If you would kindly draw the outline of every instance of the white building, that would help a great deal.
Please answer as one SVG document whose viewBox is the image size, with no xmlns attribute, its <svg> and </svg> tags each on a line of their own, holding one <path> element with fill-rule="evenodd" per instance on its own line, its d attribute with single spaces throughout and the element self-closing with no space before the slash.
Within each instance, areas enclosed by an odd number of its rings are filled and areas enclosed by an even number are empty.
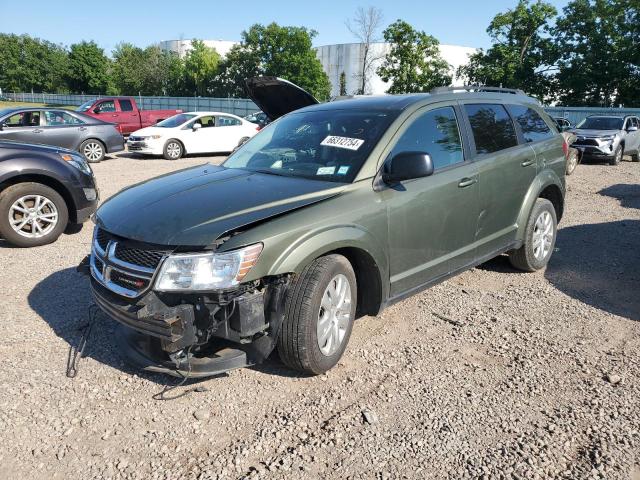
<svg viewBox="0 0 640 480">
<path fill-rule="evenodd" d="M 349 95 L 358 92 L 360 85 L 360 78 L 365 45 L 360 43 L 349 43 L 347 44 L 338 44 L 316 47 L 317 56 L 329 78 L 332 86 L 331 96 L 337 96 L 340 92 L 340 75 L 344 71 L 346 79 L 346 91 Z M 376 72 L 383 62 L 385 55 L 391 50 L 391 44 L 385 43 L 373 43 L 370 49 L 370 58 L 374 58 L 367 87 L 366 94 L 380 94 L 386 92 L 392 84 L 383 82 Z M 453 83 L 458 82 L 455 73 L 458 67 L 467 63 L 469 56 L 477 51 L 475 48 L 440 44 L 440 54 L 452 67 Z"/>
<path fill-rule="evenodd" d="M 176 53 L 182 58 L 192 49 L 191 39 L 182 39 L 178 40 L 171 40 L 158 42 L 160 47 L 163 51 L 170 51 Z M 202 40 L 207 47 L 214 48 L 222 57 L 226 56 L 230 49 L 239 42 L 220 40 Z"/>
</svg>

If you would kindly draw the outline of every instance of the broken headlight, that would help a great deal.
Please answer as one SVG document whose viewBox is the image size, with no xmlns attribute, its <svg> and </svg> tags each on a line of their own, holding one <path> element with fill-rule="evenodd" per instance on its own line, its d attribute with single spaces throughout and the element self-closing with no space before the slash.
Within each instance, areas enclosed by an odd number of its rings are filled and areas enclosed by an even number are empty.
<svg viewBox="0 0 640 480">
<path fill-rule="evenodd" d="M 214 252 L 199 254 L 178 254 L 169 256 L 163 263 L 155 283 L 155 290 L 162 291 L 202 291 L 229 288 L 239 284 L 249 272 L 257 261 L 264 245 L 259 243 L 234 251 L 218 253 Z"/>
</svg>

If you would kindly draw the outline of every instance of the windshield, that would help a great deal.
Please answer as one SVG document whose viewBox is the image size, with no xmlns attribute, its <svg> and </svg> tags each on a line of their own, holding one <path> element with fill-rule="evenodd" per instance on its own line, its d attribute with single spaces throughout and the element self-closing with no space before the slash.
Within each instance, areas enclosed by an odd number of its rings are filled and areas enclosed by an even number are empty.
<svg viewBox="0 0 640 480">
<path fill-rule="evenodd" d="M 93 104 L 94 104 L 95 100 L 91 100 L 84 103 L 78 107 L 77 106 L 76 111 L 80 112 L 84 112 L 88 111 Z"/>
<path fill-rule="evenodd" d="M 582 129 L 605 130 L 621 130 L 622 128 L 624 119 L 617 117 L 587 117 L 580 122 L 575 128 Z"/>
<path fill-rule="evenodd" d="M 337 182 L 352 182 L 380 138 L 397 115 L 397 112 L 388 112 L 353 110 L 336 110 L 332 109 L 288 114 L 264 129 L 230 156 L 222 165 L 227 168 L 239 168 L 271 174 Z"/>
<path fill-rule="evenodd" d="M 177 127 L 183 124 L 196 117 L 196 115 L 190 114 L 178 114 L 160 122 L 155 125 L 156 127 L 171 128 Z"/>
</svg>

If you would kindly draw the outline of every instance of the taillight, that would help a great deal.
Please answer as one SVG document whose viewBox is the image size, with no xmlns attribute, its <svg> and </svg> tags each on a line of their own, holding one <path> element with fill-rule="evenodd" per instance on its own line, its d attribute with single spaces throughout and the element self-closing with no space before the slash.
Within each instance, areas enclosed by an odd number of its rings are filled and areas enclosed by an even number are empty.
<svg viewBox="0 0 640 480">
<path fill-rule="evenodd" d="M 568 144 L 566 136 L 563 135 L 563 142 L 562 147 L 565 158 L 568 158 L 569 154 L 569 144 Z"/>
<path fill-rule="evenodd" d="M 260 131 L 261 127 L 262 126 L 258 125 L 256 127 L 256 131 Z"/>
</svg>

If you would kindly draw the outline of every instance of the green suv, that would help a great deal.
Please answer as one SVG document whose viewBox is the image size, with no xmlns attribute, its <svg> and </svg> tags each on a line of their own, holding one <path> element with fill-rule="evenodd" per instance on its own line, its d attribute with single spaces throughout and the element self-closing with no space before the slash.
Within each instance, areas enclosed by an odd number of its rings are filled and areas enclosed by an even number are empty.
<svg viewBox="0 0 640 480">
<path fill-rule="evenodd" d="M 545 267 L 554 249 L 558 222 L 563 214 L 567 144 L 537 102 L 520 91 L 483 87 L 439 90 L 426 94 L 358 98 L 320 104 L 294 85 L 272 77 L 247 82 L 253 99 L 274 122 L 231 154 L 221 166 L 207 164 L 160 177 L 126 189 L 108 200 L 98 209 L 91 254 L 85 263 L 96 302 L 103 311 L 123 325 L 117 336 L 128 359 L 144 369 L 184 376 L 205 376 L 261 362 L 276 348 L 284 364 L 312 375 L 332 369 L 344 353 L 356 317 L 378 314 L 384 307 L 506 252 L 515 268 L 531 272 Z"/>
</svg>

